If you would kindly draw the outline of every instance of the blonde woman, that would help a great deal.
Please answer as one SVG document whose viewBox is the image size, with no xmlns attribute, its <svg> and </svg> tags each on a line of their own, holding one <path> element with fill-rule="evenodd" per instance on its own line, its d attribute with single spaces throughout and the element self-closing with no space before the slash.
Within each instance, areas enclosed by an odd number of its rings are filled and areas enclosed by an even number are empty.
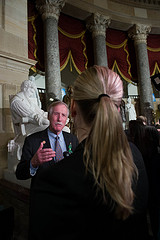
<svg viewBox="0 0 160 240">
<path fill-rule="evenodd" d="M 38 175 L 31 193 L 30 239 L 62 239 L 60 240 L 72 239 L 76 240 L 85 238 L 92 239 L 104 239 L 143 240 L 147 239 L 146 213 L 148 192 L 148 185 L 146 173 L 141 155 L 137 148 L 133 144 L 129 144 L 123 130 L 121 117 L 119 112 L 119 108 L 123 94 L 123 87 L 121 79 L 116 73 L 105 67 L 93 66 L 81 74 L 76 80 L 74 86 L 73 97 L 71 105 L 71 112 L 79 141 L 80 143 L 73 154 L 45 170 Z"/>
</svg>

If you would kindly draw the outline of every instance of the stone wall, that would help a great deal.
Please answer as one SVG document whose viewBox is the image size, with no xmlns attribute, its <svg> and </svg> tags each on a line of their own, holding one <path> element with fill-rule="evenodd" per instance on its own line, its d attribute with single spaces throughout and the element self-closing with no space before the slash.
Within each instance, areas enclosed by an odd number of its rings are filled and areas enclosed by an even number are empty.
<svg viewBox="0 0 160 240">
<path fill-rule="evenodd" d="M 27 0 L 16 0 L 12 1 L 8 0 L 3 0 L 5 1 L 0 1 L 0 179 L 3 175 L 3 169 L 7 167 L 7 147 L 8 141 L 14 137 L 13 128 L 11 118 L 9 102 L 9 95 L 13 95 L 18 92 L 21 84 L 24 80 L 28 79 L 29 69 L 31 66 L 35 64 L 35 61 L 28 59 L 28 44 L 27 21 Z"/>
</svg>

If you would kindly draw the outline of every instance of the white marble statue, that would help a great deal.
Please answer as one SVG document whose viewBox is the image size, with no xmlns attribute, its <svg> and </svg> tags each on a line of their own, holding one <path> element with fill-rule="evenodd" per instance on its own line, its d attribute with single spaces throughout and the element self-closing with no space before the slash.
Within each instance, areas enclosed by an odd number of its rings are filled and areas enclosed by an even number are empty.
<svg viewBox="0 0 160 240">
<path fill-rule="evenodd" d="M 32 78 L 28 80 L 25 80 L 21 85 L 21 91 L 19 92 L 10 99 L 10 105 L 13 124 L 14 125 L 15 137 L 14 139 L 15 145 L 20 150 L 16 153 L 19 160 L 21 155 L 21 151 L 24 141 L 25 137 L 35 132 L 40 131 L 44 129 L 49 125 L 48 114 L 49 113 L 45 112 L 41 109 L 41 105 L 37 88 L 35 83 Z M 8 150 L 9 148 L 11 146 L 8 146 Z M 13 146 L 13 141 L 12 144 Z"/>
<path fill-rule="evenodd" d="M 32 74 L 32 76 L 29 76 L 28 79 L 29 80 L 32 82 L 34 87 L 35 91 L 33 95 L 30 99 L 31 100 L 37 105 L 41 108 L 42 108 L 42 106 L 39 95 L 37 87 L 35 83 L 35 78 Z"/>
<path fill-rule="evenodd" d="M 130 96 L 127 100 L 127 102 L 125 106 L 126 118 L 127 122 L 129 122 L 131 120 L 136 120 L 136 113 L 134 105 L 131 103 L 131 99 Z"/>
</svg>

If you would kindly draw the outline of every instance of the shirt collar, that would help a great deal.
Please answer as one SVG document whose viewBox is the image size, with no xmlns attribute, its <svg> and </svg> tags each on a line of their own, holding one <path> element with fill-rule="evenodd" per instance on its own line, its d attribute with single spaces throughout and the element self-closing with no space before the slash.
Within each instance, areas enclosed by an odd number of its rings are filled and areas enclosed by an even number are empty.
<svg viewBox="0 0 160 240">
<path fill-rule="evenodd" d="M 57 136 L 57 135 L 50 131 L 49 127 L 48 129 L 48 132 L 49 136 L 53 137 L 54 138 L 58 137 Z M 62 130 L 58 136 L 59 138 L 59 141 L 62 141 L 63 139 L 63 135 Z"/>
</svg>

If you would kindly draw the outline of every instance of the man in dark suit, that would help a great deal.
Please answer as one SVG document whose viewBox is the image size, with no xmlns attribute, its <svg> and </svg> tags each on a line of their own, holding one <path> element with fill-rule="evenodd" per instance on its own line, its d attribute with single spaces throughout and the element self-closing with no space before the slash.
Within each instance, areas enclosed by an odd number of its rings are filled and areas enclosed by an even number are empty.
<svg viewBox="0 0 160 240">
<path fill-rule="evenodd" d="M 66 123 L 67 117 L 68 119 L 69 111 L 67 106 L 64 102 L 58 101 L 53 103 L 49 106 L 48 113 L 48 117 L 50 124 L 48 128 L 42 131 L 38 132 L 26 137 L 22 151 L 22 156 L 20 161 L 18 165 L 17 164 L 16 175 L 17 179 L 22 180 L 28 179 L 32 177 L 32 183 L 33 185 L 33 180 L 38 173 L 42 169 L 50 166 L 56 162 L 62 160 L 64 152 L 68 153 L 74 151 L 77 145 L 78 145 L 78 141 L 77 137 L 72 134 L 62 131 Z M 56 150 L 56 146 L 59 146 L 58 150 Z M 57 143 L 58 140 L 58 145 Z"/>
</svg>

